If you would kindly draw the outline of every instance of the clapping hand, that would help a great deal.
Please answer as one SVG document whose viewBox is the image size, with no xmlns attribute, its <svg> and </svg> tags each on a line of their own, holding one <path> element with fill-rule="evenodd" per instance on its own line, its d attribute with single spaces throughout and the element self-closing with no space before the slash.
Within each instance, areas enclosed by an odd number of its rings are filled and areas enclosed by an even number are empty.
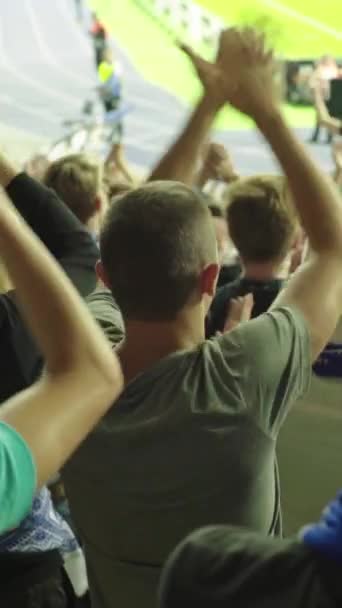
<svg viewBox="0 0 342 608">
<path fill-rule="evenodd" d="M 223 31 L 220 37 L 219 47 L 215 64 L 202 58 L 186 45 L 179 46 L 185 52 L 193 64 L 207 94 L 215 96 L 219 100 L 230 103 L 233 107 L 257 120 L 261 113 L 279 102 L 279 96 L 275 83 L 275 64 L 273 53 L 267 49 L 264 36 L 251 29 L 240 30 L 230 28 Z"/>
<path fill-rule="evenodd" d="M 273 53 L 267 49 L 264 35 L 258 33 L 252 29 L 239 30 L 231 28 L 223 32 L 220 39 L 220 46 L 216 66 L 220 70 L 224 83 L 224 87 L 227 101 L 238 110 L 256 119 L 261 111 L 263 114 L 270 105 L 279 101 L 275 85 L 275 65 Z"/>
</svg>

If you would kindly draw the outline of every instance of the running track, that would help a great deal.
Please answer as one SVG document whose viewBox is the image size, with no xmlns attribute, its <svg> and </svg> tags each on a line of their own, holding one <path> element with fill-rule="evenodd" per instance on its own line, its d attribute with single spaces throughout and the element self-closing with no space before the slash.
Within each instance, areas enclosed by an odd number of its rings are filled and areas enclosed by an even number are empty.
<svg viewBox="0 0 342 608">
<path fill-rule="evenodd" d="M 53 2 L 46 0 L 2 0 L 0 18 L 0 122 L 33 135 L 37 135 L 52 141 L 63 133 L 61 124 L 64 119 L 78 117 L 84 100 L 89 97 L 96 83 L 91 46 L 87 36 L 75 20 L 73 0 L 57 0 Z M 134 110 L 126 120 L 126 147 L 130 161 L 141 166 L 151 166 L 172 139 L 185 117 L 187 110 L 177 99 L 144 79 L 137 71 L 123 50 L 115 48 L 124 68 L 125 98 L 134 105 Z M 217 139 L 223 141 L 232 152 L 239 171 L 246 173 L 274 171 L 275 167 L 268 149 L 255 132 L 228 131 L 217 135 Z M 313 147 L 313 152 L 324 168 L 331 169 L 329 148 L 324 146 Z M 299 136 L 306 138 L 308 132 L 302 131 Z"/>
</svg>

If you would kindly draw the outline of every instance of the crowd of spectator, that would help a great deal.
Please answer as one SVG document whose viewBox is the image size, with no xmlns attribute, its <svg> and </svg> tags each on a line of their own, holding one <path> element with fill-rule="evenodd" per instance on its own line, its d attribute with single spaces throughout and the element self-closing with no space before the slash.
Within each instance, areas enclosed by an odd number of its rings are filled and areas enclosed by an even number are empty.
<svg viewBox="0 0 342 608">
<path fill-rule="evenodd" d="M 202 85 L 203 93 L 180 134 L 143 183 L 134 175 L 126 161 L 122 145 L 116 143 L 105 162 L 81 154 L 66 156 L 52 163 L 40 156 L 30 161 L 22 172 L 0 154 L 0 243 L 2 294 L 0 298 L 0 473 L 0 605 L 10 608 L 103 608 L 262 607 L 339 606 L 342 596 L 339 574 L 342 557 L 342 496 L 338 496 L 324 512 L 321 521 L 304 529 L 296 539 L 283 539 L 279 473 L 276 452 L 278 435 L 291 408 L 309 390 L 311 374 L 342 379 L 341 315 L 342 311 L 342 217 L 341 198 L 342 152 L 339 139 L 334 143 L 335 176 L 321 172 L 285 120 L 274 78 L 274 57 L 256 31 L 229 29 L 221 34 L 216 61 L 206 61 L 184 46 Z M 209 143 L 216 115 L 228 103 L 251 118 L 281 166 L 281 176 L 257 175 L 242 179 L 227 151 L 219 144 Z M 323 99 L 316 98 L 321 123 L 338 135 L 342 125 L 328 117 Z M 225 186 L 218 195 L 212 185 L 219 181 Z"/>
</svg>

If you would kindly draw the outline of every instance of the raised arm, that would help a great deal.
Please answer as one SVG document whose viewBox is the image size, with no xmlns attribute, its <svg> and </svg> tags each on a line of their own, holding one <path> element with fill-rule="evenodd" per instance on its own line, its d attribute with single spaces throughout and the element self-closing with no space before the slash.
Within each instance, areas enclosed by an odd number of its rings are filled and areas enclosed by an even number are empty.
<svg viewBox="0 0 342 608">
<path fill-rule="evenodd" d="M 95 265 L 99 256 L 98 249 L 91 235 L 65 205 L 57 197 L 54 192 L 23 173 L 19 173 L 0 153 L 0 184 L 5 188 L 15 207 L 63 268 L 81 295 L 86 296 L 94 290 L 96 285 Z M 0 296 L 0 326 L 1 330 L 0 341 L 0 403 L 30 385 L 40 375 L 43 363 L 43 357 L 26 325 L 20 316 L 16 302 L 16 292 Z"/>
<path fill-rule="evenodd" d="M 85 296 L 92 292 L 96 285 L 96 280 L 94 268 L 98 257 L 98 250 L 94 241 L 88 232 L 71 212 L 58 198 L 55 193 L 24 173 L 20 173 L 4 156 L 0 154 L 0 185 L 5 188 L 14 206 L 36 234 L 43 242 L 51 253 L 59 262 L 80 293 Z"/>
<path fill-rule="evenodd" d="M 209 180 L 219 181 L 228 184 L 230 184 L 240 178 L 239 177 L 235 169 L 233 161 L 229 153 L 223 145 L 215 142 L 210 142 L 209 145 L 205 146 L 201 168 L 196 178 L 195 183 L 199 188 L 203 189 Z"/>
<path fill-rule="evenodd" d="M 203 147 L 209 136 L 215 117 L 224 104 L 225 100 L 215 66 L 197 56 L 189 47 L 184 45 L 180 48 L 186 53 L 192 62 L 203 87 L 203 95 L 179 136 L 154 169 L 148 181 L 157 180 L 170 180 L 179 181 L 191 186 L 196 182 L 197 165 L 201 155 Z"/>
<path fill-rule="evenodd" d="M 25 441 L 31 451 L 37 471 L 37 486 L 43 484 L 52 474 L 58 470 L 117 397 L 122 387 L 122 378 L 119 364 L 109 345 L 68 279 L 38 239 L 13 209 L 2 192 L 0 196 L 0 240 L 1 256 L 5 263 L 12 281 L 16 287 L 17 298 L 23 315 L 45 358 L 46 369 L 41 380 L 31 387 L 6 402 L 0 410 L 0 420 L 14 428 Z"/>
<path fill-rule="evenodd" d="M 274 67 L 272 55 L 264 49 L 264 39 L 250 30 L 241 33 L 235 30 L 225 31 L 222 44 L 221 69 L 229 73 L 226 88 L 227 99 L 238 109 L 252 117 L 272 148 L 287 178 L 300 219 L 307 235 L 312 253 L 311 259 L 294 275 L 275 303 L 274 307 L 283 306 L 294 307 L 300 311 L 305 319 L 311 337 L 312 357 L 314 361 L 332 334 L 342 311 L 342 219 L 341 198 L 332 182 L 315 164 L 284 119 L 277 97 L 274 93 Z"/>
</svg>

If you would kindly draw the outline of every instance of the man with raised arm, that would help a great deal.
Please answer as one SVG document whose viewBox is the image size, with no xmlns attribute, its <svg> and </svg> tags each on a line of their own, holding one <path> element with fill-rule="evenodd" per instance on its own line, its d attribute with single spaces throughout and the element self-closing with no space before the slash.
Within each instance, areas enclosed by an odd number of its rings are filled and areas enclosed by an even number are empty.
<svg viewBox="0 0 342 608">
<path fill-rule="evenodd" d="M 12 209 L 4 194 L 0 190 L 0 238 L 1 254 L 12 281 L 16 286 L 16 292 L 23 316 L 44 354 L 46 367 L 43 377 L 32 386 L 3 403 L 0 409 L 0 462 L 1 474 L 0 497 L 0 533 L 15 528 L 30 511 L 35 492 L 55 474 L 93 426 L 106 411 L 122 388 L 122 378 L 115 356 L 68 279 L 38 239 Z M 63 339 L 67 333 L 70 343 Z"/>
<path fill-rule="evenodd" d="M 1 570 L 0 583 L 2 594 L 8 593 L 4 602 L 14 606 L 23 606 L 33 587 L 49 579 L 49 590 L 51 594 L 62 593 L 61 584 L 62 553 L 69 556 L 78 546 L 73 533 L 54 510 L 50 496 L 45 487 L 33 499 L 31 511 L 16 529 L 0 536 L 0 562 Z M 0 155 L 0 185 L 5 188 L 15 207 L 57 260 L 82 296 L 86 296 L 95 288 L 96 280 L 94 268 L 98 255 L 98 250 L 93 238 L 54 193 L 26 175 L 17 171 L 4 157 Z M 45 359 L 19 309 L 16 290 L 0 296 L 0 403 L 29 387 L 40 377 Z M 72 337 L 66 328 L 65 333 L 60 334 L 65 341 L 66 351 L 72 347 Z M 35 282 L 34 288 L 37 296 L 44 306 L 44 293 Z"/>
<path fill-rule="evenodd" d="M 175 181 L 152 182 L 115 200 L 101 234 L 101 263 L 98 268 L 100 276 L 109 287 L 122 312 L 127 334 L 118 351 L 127 384 L 116 406 L 72 458 L 66 470 L 67 489 L 76 523 L 85 541 L 93 608 L 131 607 L 150 608 L 157 605 L 156 591 L 161 568 L 171 550 L 190 531 L 213 522 L 243 525 L 270 535 L 281 533 L 280 492 L 276 458 L 276 441 L 280 428 L 292 404 L 305 392 L 310 382 L 311 364 L 334 330 L 342 305 L 342 218 L 339 198 L 330 181 L 318 170 L 286 124 L 277 100 L 272 93 L 272 58 L 254 32 L 241 33 L 232 29 L 222 35 L 217 62 L 213 65 L 193 56 L 206 90 L 186 128 L 153 173 L 154 178 L 192 183 L 198 155 L 216 114 L 226 100 L 252 117 L 271 145 L 286 174 L 300 216 L 312 248 L 312 258 L 289 283 L 271 311 L 211 341 L 204 341 L 205 318 L 214 294 L 219 269 L 215 236 L 209 212 L 199 194 Z"/>
<path fill-rule="evenodd" d="M 86 296 L 95 289 L 96 281 L 94 268 L 98 257 L 98 250 L 93 238 L 86 229 L 57 197 L 55 193 L 27 175 L 16 170 L 4 156 L 0 155 L 0 185 L 5 188 L 15 207 L 57 260 L 82 296 Z M 0 403 L 31 384 L 40 375 L 43 363 L 43 359 L 22 317 L 16 302 L 16 295 L 13 291 L 0 297 Z"/>
</svg>

